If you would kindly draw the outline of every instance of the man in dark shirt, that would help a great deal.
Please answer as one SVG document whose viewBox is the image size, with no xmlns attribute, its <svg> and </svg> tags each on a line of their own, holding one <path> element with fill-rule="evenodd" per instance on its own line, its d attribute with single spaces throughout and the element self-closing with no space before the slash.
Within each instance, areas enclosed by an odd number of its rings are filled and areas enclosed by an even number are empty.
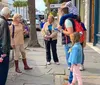
<svg viewBox="0 0 100 85">
<path fill-rule="evenodd" d="M 7 78 L 9 66 L 9 61 L 10 47 L 10 34 L 7 20 L 8 19 L 10 15 L 10 11 L 8 7 L 5 7 L 1 10 L 0 15 L 0 61 L 1 59 L 0 66 L 0 85 L 5 85 Z"/>
</svg>

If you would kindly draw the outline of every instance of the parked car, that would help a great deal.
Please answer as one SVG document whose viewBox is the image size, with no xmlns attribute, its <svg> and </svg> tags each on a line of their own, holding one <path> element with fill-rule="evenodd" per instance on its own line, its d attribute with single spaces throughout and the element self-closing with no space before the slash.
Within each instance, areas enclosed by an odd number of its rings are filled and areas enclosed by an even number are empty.
<svg viewBox="0 0 100 85">
<path fill-rule="evenodd" d="M 36 29 L 37 31 L 41 31 L 40 24 L 40 22 L 37 18 L 36 21 Z"/>
<path fill-rule="evenodd" d="M 37 18 L 36 21 L 36 29 L 37 31 L 41 31 L 40 24 L 40 22 Z M 28 20 L 27 19 L 27 24 L 30 25 L 30 21 Z"/>
<path fill-rule="evenodd" d="M 30 26 L 30 21 L 28 20 L 26 20 L 28 26 L 29 24 Z"/>
</svg>

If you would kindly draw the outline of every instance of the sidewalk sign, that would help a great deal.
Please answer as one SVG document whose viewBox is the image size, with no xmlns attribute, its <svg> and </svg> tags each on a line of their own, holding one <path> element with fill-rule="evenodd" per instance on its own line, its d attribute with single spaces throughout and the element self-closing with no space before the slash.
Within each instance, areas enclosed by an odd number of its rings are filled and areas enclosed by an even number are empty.
<svg viewBox="0 0 100 85">
<path fill-rule="evenodd" d="M 62 4 L 50 4 L 50 8 L 59 8 L 61 5 Z"/>
</svg>

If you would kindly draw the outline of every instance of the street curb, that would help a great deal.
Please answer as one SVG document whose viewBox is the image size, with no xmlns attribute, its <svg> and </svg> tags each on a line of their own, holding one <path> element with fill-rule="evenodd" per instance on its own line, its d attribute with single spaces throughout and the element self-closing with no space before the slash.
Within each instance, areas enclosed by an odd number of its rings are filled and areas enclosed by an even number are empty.
<svg viewBox="0 0 100 85">
<path fill-rule="evenodd" d="M 94 44 L 91 43 L 87 43 L 87 45 L 98 53 L 100 54 L 100 49 L 97 47 L 92 45 Z"/>
</svg>

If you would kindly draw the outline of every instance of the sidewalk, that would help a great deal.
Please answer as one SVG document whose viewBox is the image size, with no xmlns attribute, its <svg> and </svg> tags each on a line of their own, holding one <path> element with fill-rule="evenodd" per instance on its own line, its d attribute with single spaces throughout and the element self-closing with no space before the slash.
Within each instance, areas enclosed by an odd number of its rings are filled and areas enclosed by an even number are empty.
<svg viewBox="0 0 100 85">
<path fill-rule="evenodd" d="M 14 71 L 14 67 L 9 69 L 9 74 L 8 78 L 7 83 L 6 85 L 61 85 L 65 82 L 66 82 L 68 81 L 64 81 L 63 77 L 65 76 L 63 75 L 69 75 L 69 71 L 67 69 L 66 61 L 65 56 L 64 49 L 60 42 L 61 42 L 61 39 L 59 35 L 58 46 L 58 52 L 60 63 L 60 65 L 55 65 L 53 61 L 52 60 L 52 64 L 49 66 L 46 65 L 45 54 L 45 48 L 27 48 L 27 50 L 26 51 L 29 65 L 33 67 L 33 70 L 29 71 L 24 71 L 22 62 L 20 62 L 20 68 L 23 73 L 22 74 L 18 74 Z M 98 53 L 88 46 L 85 49 L 85 68 L 86 70 L 82 72 L 84 84 L 82 85 L 100 85 L 100 54 Z M 40 37 L 41 35 L 38 36 L 40 44 L 43 46 L 43 41 L 42 37 Z"/>
</svg>

